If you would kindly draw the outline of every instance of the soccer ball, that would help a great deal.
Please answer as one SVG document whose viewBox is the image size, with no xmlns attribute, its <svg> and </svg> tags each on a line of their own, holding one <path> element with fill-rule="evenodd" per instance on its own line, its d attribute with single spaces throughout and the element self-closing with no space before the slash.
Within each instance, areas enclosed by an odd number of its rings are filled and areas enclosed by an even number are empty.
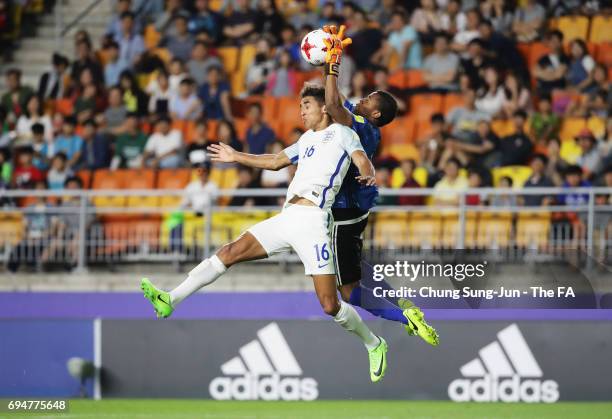
<svg viewBox="0 0 612 419">
<path fill-rule="evenodd" d="M 329 34 L 321 29 L 317 29 L 306 34 L 302 40 L 300 49 L 303 59 L 314 66 L 322 66 L 325 62 L 325 56 L 327 49 L 323 39 L 329 39 Z"/>
</svg>

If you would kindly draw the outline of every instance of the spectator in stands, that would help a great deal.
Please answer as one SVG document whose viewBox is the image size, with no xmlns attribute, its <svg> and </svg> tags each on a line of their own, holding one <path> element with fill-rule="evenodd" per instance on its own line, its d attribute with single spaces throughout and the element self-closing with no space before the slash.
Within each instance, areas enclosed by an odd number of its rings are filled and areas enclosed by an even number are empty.
<svg viewBox="0 0 612 419">
<path fill-rule="evenodd" d="M 173 119 L 195 121 L 202 115 L 202 104 L 195 93 L 195 82 L 190 78 L 186 78 L 181 81 L 178 94 L 171 97 L 169 104 L 170 115 Z"/>
<path fill-rule="evenodd" d="M 52 70 L 44 73 L 41 77 L 39 82 L 38 93 L 39 98 L 43 101 L 48 100 L 55 100 L 63 98 L 67 88 L 68 75 L 67 71 L 69 64 L 68 59 L 64 56 L 57 53 L 52 54 Z"/>
<path fill-rule="evenodd" d="M 546 11 L 543 6 L 539 4 L 536 0 L 527 0 L 521 5 L 520 4 L 515 12 L 513 24 L 513 31 L 516 37 L 519 42 L 529 42 L 533 41 L 539 37 L 540 31 L 543 26 L 546 16 Z"/>
<path fill-rule="evenodd" d="M 296 75 L 297 76 L 294 63 L 289 52 L 283 49 L 278 57 L 276 67 L 268 75 L 266 87 L 266 95 L 277 97 L 285 97 L 293 95 L 297 87 Z"/>
<path fill-rule="evenodd" d="M 376 183 L 379 188 L 392 188 L 391 179 L 392 169 L 396 164 L 395 160 L 383 162 L 380 166 L 376 167 L 375 178 L 376 176 Z M 398 205 L 398 197 L 396 196 L 379 194 L 377 201 L 377 206 Z"/>
<path fill-rule="evenodd" d="M 265 188 L 286 188 L 290 181 L 290 172 L 288 167 L 285 167 L 277 171 L 267 170 L 262 170 L 261 175 L 261 186 Z M 279 141 L 274 141 L 267 146 L 267 153 L 272 154 L 279 154 L 285 147 L 283 143 Z M 270 199 L 269 205 L 282 205 L 284 198 Z"/>
<path fill-rule="evenodd" d="M 446 3 L 446 7 L 440 14 L 440 26 L 443 31 L 453 35 L 460 31 L 464 31 L 466 24 L 466 17 L 465 13 L 461 9 L 461 0 L 451 0 Z"/>
<path fill-rule="evenodd" d="M 175 26 L 172 25 L 174 18 L 180 15 L 189 16 L 189 14 L 187 10 L 182 7 L 182 0 L 166 0 L 165 10 L 162 13 L 158 14 L 154 22 L 154 26 L 156 31 L 161 34 L 162 37 L 167 36 L 171 36 L 175 34 Z M 191 31 L 192 23 L 190 20 L 189 25 L 190 32 Z M 191 33 L 197 33 L 197 31 Z"/>
<path fill-rule="evenodd" d="M 152 85 L 149 91 L 150 95 L 148 109 L 150 114 L 157 115 L 165 114 L 169 113 L 169 105 L 170 101 L 173 96 L 169 86 L 169 78 L 167 73 L 164 69 L 160 69 L 157 73 L 156 78 L 156 83 Z"/>
<path fill-rule="evenodd" d="M 124 33 L 122 19 L 125 13 L 132 12 L 132 4 L 131 0 L 118 0 L 116 3 L 116 10 L 107 26 L 106 34 L 114 40 L 118 42 L 122 38 Z M 134 14 L 134 23 L 131 30 L 132 34 L 141 33 L 143 28 L 140 20 Z"/>
<path fill-rule="evenodd" d="M 12 185 L 13 189 L 30 189 L 38 182 L 44 181 L 44 174 L 37 168 L 33 165 L 34 149 L 30 146 L 14 148 L 17 157 L 16 159 L 17 163 L 13 172 Z"/>
<path fill-rule="evenodd" d="M 536 188 L 553 187 L 554 185 L 552 181 L 546 176 L 545 171 L 548 164 L 548 158 L 543 154 L 534 154 L 534 156 L 531 161 L 530 166 L 533 172 L 524 185 L 523 188 Z M 552 204 L 552 197 L 540 194 L 532 194 L 528 195 L 524 195 L 521 200 L 524 206 L 539 206 Z"/>
<path fill-rule="evenodd" d="M 484 19 L 490 22 L 495 31 L 506 36 L 510 36 L 511 34 L 513 22 L 513 2 L 502 0 L 488 0 L 480 2 L 480 11 Z"/>
<path fill-rule="evenodd" d="M 475 104 L 475 92 L 471 88 L 463 92 L 464 105 L 453 108 L 446 117 L 446 121 L 449 126 L 452 137 L 461 141 L 470 142 L 475 139 L 477 127 L 479 122 L 484 120 L 488 121 L 490 119 L 489 115 L 476 109 Z"/>
<path fill-rule="evenodd" d="M 432 41 L 435 34 L 441 32 L 443 29 L 443 23 L 440 14 L 436 8 L 435 0 L 420 0 L 420 7 L 415 9 L 410 20 L 410 26 L 414 28 L 419 34 L 421 41 L 427 44 L 431 44 Z"/>
<path fill-rule="evenodd" d="M 468 171 L 468 188 L 479 188 L 483 186 L 483 180 L 481 172 L 479 168 L 472 167 Z M 466 205 L 475 206 L 484 204 L 484 196 L 480 193 L 473 194 L 467 194 L 465 200 Z"/>
<path fill-rule="evenodd" d="M 533 71 L 533 75 L 537 78 L 538 87 L 537 87 L 539 95 L 550 95 L 554 89 L 563 89 L 565 86 L 566 75 L 569 65 L 569 60 L 563 51 L 563 34 L 557 30 L 553 30 L 547 35 L 547 40 L 550 52 L 539 59 Z"/>
<path fill-rule="evenodd" d="M 28 86 L 23 86 L 21 83 L 21 70 L 12 68 L 5 72 L 5 82 L 7 90 L 2 96 L 0 100 L 0 105 L 7 111 L 9 120 L 14 121 L 24 112 L 27 101 L 33 93 L 32 89 Z"/>
<path fill-rule="evenodd" d="M 191 210 L 199 214 L 204 214 L 209 206 L 216 204 L 217 196 L 219 190 L 217 185 L 210 179 L 210 174 L 211 166 L 209 161 L 203 160 L 195 166 L 199 176 L 188 184 L 184 191 L 184 193 L 180 206 L 181 210 Z"/>
<path fill-rule="evenodd" d="M 62 152 L 57 152 L 53 157 L 51 161 L 51 165 L 50 169 L 47 174 L 47 182 L 50 190 L 61 190 L 64 188 L 64 184 L 67 178 L 72 175 L 72 170 L 68 168 L 67 163 L 67 156 Z"/>
<path fill-rule="evenodd" d="M 416 161 L 412 159 L 408 159 L 401 161 L 400 168 L 405 179 L 404 183 L 402 184 L 402 188 L 421 188 L 421 186 L 414 178 L 414 172 L 417 166 Z M 398 204 L 407 206 L 418 205 L 424 205 L 425 201 L 425 196 L 412 195 L 414 196 L 400 196 L 398 200 Z"/>
<path fill-rule="evenodd" d="M 612 107 L 612 91 L 611 84 L 608 80 L 608 70 L 605 64 L 596 64 L 593 70 L 592 75 L 592 80 L 586 85 L 582 89 L 582 91 L 592 97 L 594 95 L 601 91 L 606 92 L 607 96 L 607 102 L 610 107 Z"/>
<path fill-rule="evenodd" d="M 274 0 L 260 0 L 258 3 L 256 25 L 256 32 L 260 34 L 266 34 L 273 37 L 279 42 L 279 35 L 283 29 L 285 24 L 284 19 L 278 11 Z"/>
<path fill-rule="evenodd" d="M 31 143 L 32 138 L 31 135 L 32 131 L 31 130 L 33 124 L 38 123 L 43 125 L 45 132 L 44 136 L 46 141 L 52 141 L 53 137 L 53 131 L 51 119 L 48 115 L 45 115 L 40 100 L 37 95 L 32 95 L 28 100 L 24 111 L 17 121 L 16 127 L 17 141 L 22 142 Z"/>
<path fill-rule="evenodd" d="M 587 180 L 583 180 L 583 171 L 579 165 L 570 165 L 564 172 L 564 181 L 562 185 L 563 188 L 591 187 L 591 183 Z M 589 193 L 573 192 L 562 194 L 557 197 L 559 205 L 584 205 L 588 204 L 589 198 Z"/>
<path fill-rule="evenodd" d="M 530 130 L 536 145 L 546 145 L 548 140 L 555 137 L 558 133 L 561 120 L 559 116 L 552 112 L 552 105 L 550 96 L 544 95 L 539 98 L 536 112 L 532 113 L 530 121 Z"/>
<path fill-rule="evenodd" d="M 402 69 L 420 69 L 422 65 L 422 55 L 421 46 L 418 33 L 412 26 L 408 25 L 406 16 L 404 12 L 400 10 L 393 13 L 388 28 L 385 29 L 389 36 L 383 43 L 381 48 L 374 54 L 372 59 L 376 62 L 381 63 L 386 67 L 388 67 L 392 57 L 395 53 Z"/>
<path fill-rule="evenodd" d="M 209 143 L 207 132 L 206 120 L 201 119 L 196 122 L 194 137 L 191 139 L 186 151 L 187 160 L 191 164 L 192 168 L 208 159 L 207 151 L 207 147 Z"/>
<path fill-rule="evenodd" d="M 501 138 L 499 144 L 499 149 L 501 155 L 500 164 L 502 166 L 519 165 L 525 165 L 527 162 L 533 149 L 533 144 L 524 129 L 527 118 L 526 112 L 522 110 L 519 110 L 514 113 L 513 119 L 514 129 L 514 133 L 508 136 Z"/>
<path fill-rule="evenodd" d="M 128 11 L 123 13 L 121 16 L 121 25 L 122 29 L 121 36 L 115 40 L 119 43 L 119 59 L 131 66 L 135 65 L 140 60 L 141 56 L 145 50 L 144 40 L 140 34 L 134 30 L 134 23 L 135 17 L 133 13 Z"/>
<path fill-rule="evenodd" d="M 357 70 L 353 75 L 351 82 L 351 89 L 350 93 L 348 97 L 350 103 L 357 104 L 362 97 L 367 97 L 371 90 L 368 84 L 367 77 L 365 71 Z"/>
<path fill-rule="evenodd" d="M 104 112 L 104 117 L 106 124 L 106 128 L 109 133 L 116 135 L 122 132 L 125 119 L 128 113 L 123 101 L 122 92 L 120 87 L 115 86 L 108 90 L 108 106 Z"/>
<path fill-rule="evenodd" d="M 0 107 L 0 149 L 7 148 L 9 147 L 13 140 L 14 134 L 10 131 L 10 127 L 7 112 L 1 105 Z"/>
<path fill-rule="evenodd" d="M 187 71 L 195 81 L 198 86 L 205 84 L 208 71 L 211 67 L 215 66 L 222 67 L 222 63 L 218 57 L 209 54 L 209 48 L 204 42 L 196 41 L 191 52 L 191 57 L 186 65 Z"/>
<path fill-rule="evenodd" d="M 257 20 L 257 15 L 255 11 L 249 8 L 249 4 L 248 0 L 235 0 L 233 6 L 234 6 L 230 15 L 226 17 L 223 27 L 223 34 L 229 42 L 235 45 L 241 45 L 248 40 L 255 32 Z"/>
<path fill-rule="evenodd" d="M 577 159 L 576 164 L 580 166 L 586 178 L 593 178 L 602 168 L 603 159 L 602 148 L 589 128 L 585 128 L 577 135 L 576 140 L 582 152 L 581 156 Z"/>
<path fill-rule="evenodd" d="M 246 84 L 248 93 L 252 95 L 261 94 L 265 93 L 268 75 L 273 71 L 275 64 L 272 58 L 272 50 L 270 40 L 265 37 L 261 37 L 256 44 L 256 53 L 254 57 L 254 61 L 248 69 L 246 76 Z"/>
<path fill-rule="evenodd" d="M 82 138 L 75 133 L 76 119 L 70 116 L 71 117 L 65 117 L 62 126 L 61 134 L 56 137 L 52 147 L 53 152 L 51 154 L 61 152 L 65 153 L 68 160 L 67 164 L 69 168 L 74 167 L 81 157 L 81 152 L 83 144 Z"/>
<path fill-rule="evenodd" d="M 173 58 L 170 63 L 169 68 L 169 75 L 168 79 L 170 92 L 172 94 L 178 93 L 180 84 L 181 81 L 189 76 L 188 72 L 186 71 L 185 66 L 182 60 L 178 58 Z"/>
<path fill-rule="evenodd" d="M 300 28 L 307 25 L 314 27 L 317 27 L 319 23 L 319 19 L 318 15 L 309 9 L 309 5 L 307 0 L 297 0 L 297 10 L 295 14 L 289 19 L 289 23 L 296 28 Z"/>
<path fill-rule="evenodd" d="M 479 37 L 479 26 L 482 19 L 478 9 L 471 9 L 466 12 L 466 24 L 464 29 L 457 32 L 453 38 L 452 49 L 457 52 L 460 53 L 464 52 L 471 41 Z"/>
<path fill-rule="evenodd" d="M 112 41 L 106 44 L 105 52 L 107 59 L 106 63 L 104 67 L 105 85 L 109 87 L 117 85 L 119 82 L 119 78 L 122 72 L 128 68 L 132 64 L 119 59 L 119 45 L 116 41 Z"/>
<path fill-rule="evenodd" d="M 125 107 L 128 112 L 135 112 L 144 117 L 147 113 L 148 103 L 148 97 L 140 88 L 133 74 L 128 70 L 126 70 L 120 74 L 120 84 L 123 94 L 123 102 Z"/>
<path fill-rule="evenodd" d="M 95 114 L 98 109 L 98 100 L 103 98 L 98 93 L 97 85 L 89 84 L 84 87 L 81 94 L 76 99 L 74 106 L 74 115 L 76 115 L 77 123 L 80 124 L 86 120 L 94 117 Z M 85 72 L 81 73 L 85 75 Z"/>
<path fill-rule="evenodd" d="M 563 182 L 562 174 L 570 167 L 569 163 L 564 160 L 560 155 L 560 151 L 561 145 L 559 139 L 554 137 L 548 141 L 547 152 L 548 162 L 545 173 L 548 178 L 552 180 L 555 186 L 561 186 Z"/>
<path fill-rule="evenodd" d="M 475 38 L 468 43 L 465 55 L 461 62 L 463 73 L 469 77 L 471 86 L 476 90 L 487 87 L 483 75 L 486 68 L 493 67 L 495 70 L 494 62 L 485 55 L 484 45 L 483 41 L 478 38 Z"/>
<path fill-rule="evenodd" d="M 189 32 L 194 35 L 197 35 L 201 33 L 205 33 L 209 35 L 212 42 L 216 43 L 220 40 L 222 28 L 223 17 L 216 12 L 209 9 L 209 0 L 195 0 L 194 4 L 195 8 L 195 13 L 189 21 L 188 26 Z"/>
<path fill-rule="evenodd" d="M 143 163 L 143 167 L 146 166 L 157 169 L 176 168 L 180 166 L 181 161 L 179 153 L 182 147 L 182 135 L 180 131 L 172 128 L 170 118 L 166 116 L 160 116 L 155 125 L 155 131 L 148 139 L 144 150 Z"/>
<path fill-rule="evenodd" d="M 567 81 L 570 87 L 577 91 L 581 91 L 592 83 L 592 73 L 596 64 L 593 58 L 589 54 L 586 44 L 582 39 L 575 39 L 570 42 L 570 60 L 567 72 Z"/>
<path fill-rule="evenodd" d="M 498 165 L 500 154 L 497 150 L 499 144 L 499 140 L 491 130 L 489 121 L 483 120 L 477 123 L 477 129 L 474 137 L 469 140 L 458 140 L 451 138 L 446 141 L 445 146 L 438 165 L 440 169 L 444 168 L 448 159 L 453 158 L 457 159 L 461 164 L 466 165 L 472 163 L 480 167 L 484 166 L 488 168 Z"/>
<path fill-rule="evenodd" d="M 50 144 L 45 138 L 45 127 L 40 123 L 36 123 L 32 125 L 31 130 L 32 146 L 34 154 L 33 161 L 34 166 L 42 172 L 46 171 L 48 167 L 49 163 L 48 159 L 48 155 Z"/>
<path fill-rule="evenodd" d="M 486 54 L 497 65 L 501 68 L 508 69 L 516 73 L 518 77 L 524 81 L 529 80 L 530 76 L 523 57 L 518 50 L 513 40 L 507 37 L 507 35 L 494 28 L 493 24 L 489 21 L 485 20 L 480 23 L 478 28 L 481 41 Z"/>
<path fill-rule="evenodd" d="M 256 177 L 253 169 L 249 167 L 240 166 L 238 170 L 238 180 L 235 189 L 249 189 L 260 188 L 260 185 Z M 233 196 L 229 204 L 231 206 L 236 206 L 251 207 L 257 205 L 266 205 L 266 197 Z"/>
<path fill-rule="evenodd" d="M 246 139 L 249 149 L 249 153 L 254 154 L 264 154 L 267 148 L 275 139 L 275 132 L 262 120 L 262 108 L 260 103 L 255 102 L 250 105 L 247 114 L 247 118 L 249 125 L 246 134 Z"/>
<path fill-rule="evenodd" d="M 109 167 L 111 159 L 111 154 L 109 138 L 102 133 L 98 132 L 96 123 L 93 119 L 89 119 L 84 122 L 82 132 L 83 144 L 81 152 L 81 157 L 77 165 L 77 170 L 95 170 Z"/>
<path fill-rule="evenodd" d="M 357 68 L 362 69 L 378 65 L 378 62 L 372 62 L 372 58 L 376 51 L 380 49 L 384 37 L 382 31 L 374 27 L 370 27 L 370 23 L 363 11 L 355 12 L 350 26 L 348 30 L 353 42 L 353 43 L 348 49 L 349 54 L 353 59 Z"/>
<path fill-rule="evenodd" d="M 501 114 L 506 96 L 504 87 L 502 85 L 498 71 L 492 66 L 488 66 L 483 69 L 484 75 L 483 74 L 484 83 L 478 93 L 478 97 L 475 102 L 476 109 L 487 114 L 490 118 L 494 118 Z"/>
<path fill-rule="evenodd" d="M 374 91 L 382 90 L 388 92 L 393 98 L 396 101 L 399 114 L 407 111 L 407 106 L 406 102 L 402 98 L 404 95 L 403 90 L 394 86 L 390 86 L 388 80 L 389 72 L 386 68 L 382 67 L 376 70 L 374 74 Z"/>
<path fill-rule="evenodd" d="M 448 139 L 448 134 L 445 129 L 445 122 L 443 114 L 437 113 L 430 117 L 431 128 L 427 135 L 417 140 L 420 152 L 420 160 L 422 165 L 426 168 L 429 173 L 435 172 L 447 139 Z"/>
<path fill-rule="evenodd" d="M 335 3 L 331 1 L 326 1 L 321 8 L 319 22 L 316 26 L 321 27 L 325 25 L 335 25 L 337 26 L 345 20 L 337 13 Z M 379 23 L 380 27 L 386 27 L 390 19 L 390 15 L 393 10 L 395 1 L 393 0 L 383 0 L 381 7 L 374 11 L 375 16 L 375 20 Z"/>
<path fill-rule="evenodd" d="M 138 114 L 134 113 L 128 113 L 125 122 L 125 130 L 117 136 L 114 151 L 114 156 L 110 167 L 114 169 L 121 167 L 122 168 L 138 168 L 142 166 L 142 159 L 145 146 L 147 143 L 147 138 L 140 128 L 140 122 Z"/>
<path fill-rule="evenodd" d="M 202 85 L 198 90 L 198 96 L 203 104 L 204 110 L 204 116 L 208 119 L 218 120 L 221 119 L 233 120 L 230 104 L 230 91 L 228 83 L 222 79 L 222 71 L 220 67 L 214 66 L 208 70 L 207 77 L 207 82 Z"/>
<path fill-rule="evenodd" d="M 494 194 L 489 203 L 491 207 L 504 208 L 510 207 L 514 207 L 518 205 L 518 200 L 517 195 L 511 194 Z M 505 189 L 511 190 L 513 186 L 513 179 L 508 176 L 502 176 L 499 181 L 497 188 L 500 192 Z"/>
<path fill-rule="evenodd" d="M 226 120 L 220 120 L 217 126 L 216 134 L 213 138 L 217 141 L 231 146 L 233 148 L 238 151 L 243 151 L 243 143 L 238 139 L 235 128 L 232 123 Z M 236 167 L 236 163 L 219 163 L 215 162 L 214 164 L 216 168 L 220 169 L 224 169 Z"/>
<path fill-rule="evenodd" d="M 13 170 L 12 162 L 9 149 L 5 148 L 0 148 L 0 190 L 8 189 L 10 185 L 12 180 Z M 0 199 L 0 208 L 5 205 L 6 201 Z"/>
<path fill-rule="evenodd" d="M 468 183 L 466 179 L 459 174 L 460 163 L 457 159 L 451 158 L 446 163 L 444 169 L 444 175 L 434 186 L 434 190 L 433 203 L 440 206 L 457 205 L 459 201 L 459 193 L 468 187 Z"/>
<path fill-rule="evenodd" d="M 8 271 L 12 273 L 17 272 L 21 264 L 25 262 L 40 268 L 40 257 L 48 240 L 50 221 L 50 217 L 48 212 L 51 207 L 47 202 L 45 196 L 33 196 L 33 202 L 27 205 L 25 215 L 24 225 L 25 236 L 17 246 L 11 250 L 7 267 Z M 41 180 L 36 182 L 34 188 L 38 191 L 43 191 L 47 189 L 45 181 Z"/>
<path fill-rule="evenodd" d="M 194 44 L 194 37 L 188 32 L 187 25 L 187 18 L 181 15 L 174 18 L 175 34 L 167 36 L 163 38 L 160 44 L 163 47 L 167 48 L 175 58 L 179 58 L 183 61 L 189 60 Z"/>
<path fill-rule="evenodd" d="M 507 119 L 512 117 L 515 111 L 521 109 L 526 110 L 531 108 L 531 97 L 529 89 L 515 73 L 509 72 L 506 76 L 503 86 L 504 90 L 504 97 L 502 107 L 502 116 Z"/>
<path fill-rule="evenodd" d="M 276 51 L 286 51 L 290 53 L 291 58 L 294 63 L 299 63 L 303 60 L 301 60 L 300 44 L 296 38 L 296 32 L 292 25 L 284 25 L 280 32 L 280 44 Z"/>
<path fill-rule="evenodd" d="M 93 78 L 96 84 L 104 84 L 104 75 L 102 67 L 92 49 L 91 42 L 87 37 L 84 36 L 76 41 L 76 58 L 72 65 L 70 77 L 74 81 L 79 81 L 81 77 L 81 73 L 85 68 L 89 68 L 92 72 Z"/>
<path fill-rule="evenodd" d="M 423 76 L 429 88 L 434 91 L 441 92 L 445 92 L 457 89 L 455 81 L 459 68 L 459 57 L 453 52 L 449 51 L 448 37 L 444 34 L 439 34 L 435 37 L 433 53 L 426 57 L 423 64 Z"/>
</svg>

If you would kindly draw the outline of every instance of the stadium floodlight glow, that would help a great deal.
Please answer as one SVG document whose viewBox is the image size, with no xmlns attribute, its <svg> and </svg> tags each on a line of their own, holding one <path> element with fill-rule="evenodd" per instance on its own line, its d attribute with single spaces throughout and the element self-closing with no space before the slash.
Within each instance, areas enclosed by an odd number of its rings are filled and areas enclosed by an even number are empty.
<svg viewBox="0 0 612 419">
<path fill-rule="evenodd" d="M 87 379 L 93 378 L 95 370 L 93 362 L 84 359 L 79 357 L 71 357 L 67 362 L 66 366 L 69 374 L 79 382 L 79 397 L 83 398 L 87 397 L 86 386 L 85 386 Z"/>
</svg>

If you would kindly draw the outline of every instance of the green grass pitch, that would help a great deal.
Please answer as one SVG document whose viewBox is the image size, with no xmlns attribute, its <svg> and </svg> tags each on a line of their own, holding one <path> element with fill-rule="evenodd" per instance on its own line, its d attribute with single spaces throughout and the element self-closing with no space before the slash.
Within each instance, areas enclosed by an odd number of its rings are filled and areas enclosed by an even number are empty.
<svg viewBox="0 0 612 419">
<path fill-rule="evenodd" d="M 612 418 L 612 403 L 580 403 L 534 404 L 468 403 L 462 404 L 440 401 L 326 401 L 304 402 L 262 402 L 258 401 L 236 402 L 221 402 L 198 400 L 166 400 L 162 399 L 148 400 L 115 399 L 99 401 L 71 400 L 69 412 L 60 414 L 36 414 L 37 418 L 114 418 L 147 419 L 151 418 L 176 419 L 208 418 L 223 419 L 326 419 L 388 419 L 395 418 L 418 419 L 437 419 L 441 418 L 464 419 L 485 418 L 489 419 L 516 418 L 534 419 L 561 418 L 596 418 L 601 419 Z M 7 417 L 26 416 L 12 413 Z"/>
</svg>

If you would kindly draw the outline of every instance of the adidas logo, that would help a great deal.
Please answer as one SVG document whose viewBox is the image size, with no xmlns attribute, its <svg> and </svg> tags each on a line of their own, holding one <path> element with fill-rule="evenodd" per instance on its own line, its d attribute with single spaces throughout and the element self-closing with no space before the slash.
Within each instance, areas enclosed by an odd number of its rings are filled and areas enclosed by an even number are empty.
<svg viewBox="0 0 612 419">
<path fill-rule="evenodd" d="M 497 340 L 480 349 L 479 356 L 461 367 L 460 371 L 463 378 L 457 379 L 451 382 L 448 388 L 448 394 L 451 400 L 458 402 L 474 401 L 479 402 L 538 402 L 553 403 L 559 399 L 558 383 L 552 380 L 541 380 L 543 373 L 534 356 L 517 325 L 513 324 L 497 333 Z"/>
<path fill-rule="evenodd" d="M 312 378 L 301 378 L 303 372 L 276 322 L 271 323 L 257 332 L 258 338 L 246 344 L 239 349 L 239 355 L 221 365 L 222 376 L 214 378 L 209 385 L 209 392 L 212 398 L 219 400 L 314 400 L 318 398 L 318 383 Z"/>
</svg>

